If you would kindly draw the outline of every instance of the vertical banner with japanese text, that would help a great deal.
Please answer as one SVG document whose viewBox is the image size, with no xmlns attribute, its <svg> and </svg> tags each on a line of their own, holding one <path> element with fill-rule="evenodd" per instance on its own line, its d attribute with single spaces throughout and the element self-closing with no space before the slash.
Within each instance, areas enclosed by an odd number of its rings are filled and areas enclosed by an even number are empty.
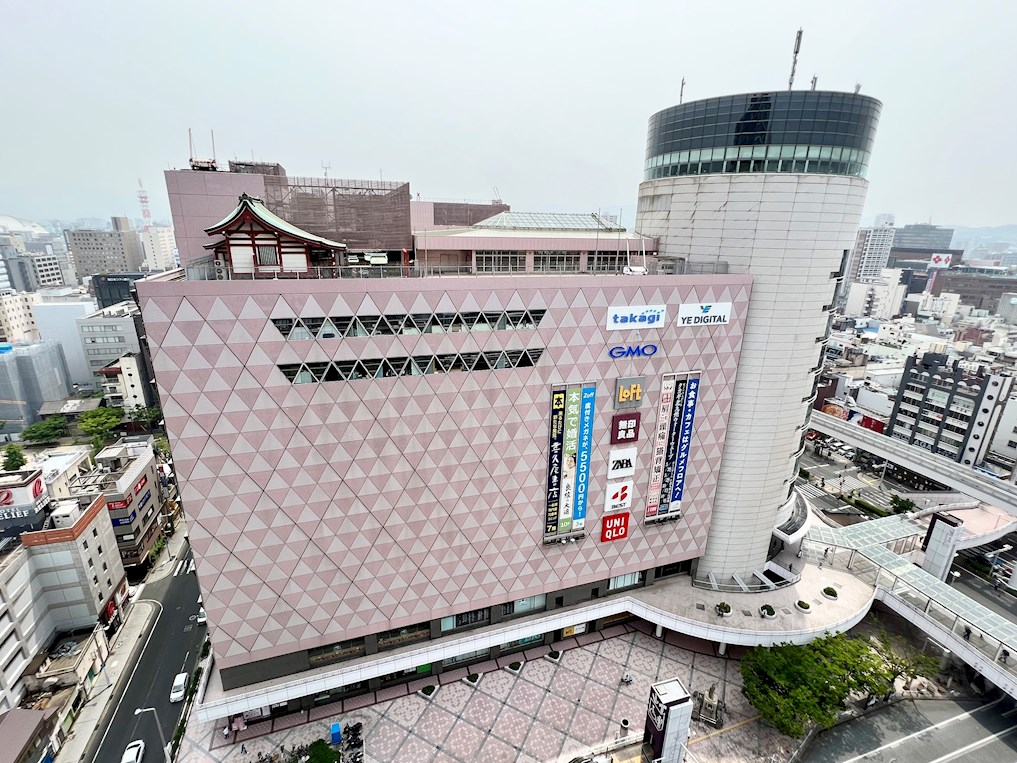
<svg viewBox="0 0 1017 763">
<path fill-rule="evenodd" d="M 652 454 L 651 471 L 645 516 L 648 522 L 679 515 L 684 495 L 698 399 L 701 389 L 701 378 L 698 372 L 684 374 L 667 374 L 663 377 L 657 420 L 651 437 L 653 449 Z"/>
<path fill-rule="evenodd" d="M 656 425 L 651 437 L 651 472 L 645 516 L 649 518 L 657 515 L 660 504 L 660 495 L 663 483 L 663 476 L 667 447 L 667 439 L 674 397 L 676 378 L 672 373 L 663 377 Z"/>
<path fill-rule="evenodd" d="M 561 500 L 561 475 L 563 455 L 562 454 L 565 424 L 566 390 L 552 390 L 551 411 L 549 425 L 549 444 L 544 535 L 553 535 L 557 533 Z"/>
<path fill-rule="evenodd" d="M 584 530 L 589 497 L 596 394 L 596 386 L 591 384 L 552 388 L 552 401 L 549 425 L 549 447 L 544 537 L 563 535 Z"/>
<path fill-rule="evenodd" d="M 566 391 L 565 420 L 563 447 L 563 461 L 561 473 L 561 498 L 557 530 L 558 534 L 566 534 L 572 531 L 579 434 L 579 426 L 581 415 L 581 387 L 569 386 Z"/>
<path fill-rule="evenodd" d="M 586 509 L 588 502 L 590 467 L 590 462 L 592 454 L 593 429 L 596 395 L 596 386 L 583 386 L 582 391 L 580 424 L 577 463 L 575 497 L 575 507 L 573 513 L 573 530 L 580 530 L 585 528 Z"/>
<path fill-rule="evenodd" d="M 677 504 L 676 510 L 680 508 L 684 490 L 686 470 L 693 431 L 696 407 L 699 394 L 700 378 L 696 376 L 689 376 L 682 413 L 678 453 L 671 495 L 672 505 Z"/>
<path fill-rule="evenodd" d="M 671 494 L 679 448 L 679 436 L 687 384 L 686 378 L 682 374 L 682 378 L 676 379 L 675 388 L 668 427 L 666 451 L 657 517 L 665 516 L 671 512 Z"/>
</svg>

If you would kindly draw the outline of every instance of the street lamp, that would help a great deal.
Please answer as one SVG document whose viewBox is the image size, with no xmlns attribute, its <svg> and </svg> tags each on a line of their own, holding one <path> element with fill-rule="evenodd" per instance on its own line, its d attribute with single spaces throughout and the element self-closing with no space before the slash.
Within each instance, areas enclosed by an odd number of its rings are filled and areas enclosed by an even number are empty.
<svg viewBox="0 0 1017 763">
<path fill-rule="evenodd" d="M 1012 550 L 1013 546 L 1009 544 L 1007 544 L 991 553 L 991 569 L 990 574 L 994 576 L 1000 553 Z"/>
<path fill-rule="evenodd" d="M 150 712 L 154 715 L 158 733 L 162 745 L 162 749 L 166 763 L 170 763 L 170 758 L 168 750 L 168 746 L 162 729 L 161 724 L 157 711 L 151 707 L 145 708 L 137 708 L 134 713 L 137 716 L 146 712 Z"/>
</svg>

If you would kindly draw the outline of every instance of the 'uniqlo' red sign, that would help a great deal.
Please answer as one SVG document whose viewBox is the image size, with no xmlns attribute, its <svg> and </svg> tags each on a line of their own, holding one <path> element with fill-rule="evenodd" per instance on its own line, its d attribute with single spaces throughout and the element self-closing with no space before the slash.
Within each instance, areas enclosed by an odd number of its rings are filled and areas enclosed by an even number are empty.
<svg viewBox="0 0 1017 763">
<path fill-rule="evenodd" d="M 603 542 L 619 540 L 627 538 L 628 532 L 630 513 L 628 511 L 604 516 L 602 520 L 602 528 L 601 541 Z"/>
<path fill-rule="evenodd" d="M 639 436 L 641 413 L 638 412 L 615 414 L 612 418 L 610 443 L 613 445 L 631 443 L 638 441 Z"/>
</svg>

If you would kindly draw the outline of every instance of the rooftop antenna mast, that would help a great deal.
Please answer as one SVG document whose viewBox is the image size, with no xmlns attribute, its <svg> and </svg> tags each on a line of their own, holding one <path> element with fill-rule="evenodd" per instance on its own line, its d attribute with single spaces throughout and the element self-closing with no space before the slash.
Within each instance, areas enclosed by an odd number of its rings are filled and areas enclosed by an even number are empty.
<svg viewBox="0 0 1017 763">
<path fill-rule="evenodd" d="M 686 82 L 684 76 L 681 81 L 680 93 L 679 98 L 679 104 L 683 104 L 683 99 L 684 89 Z"/>
<path fill-rule="evenodd" d="M 800 28 L 797 32 L 795 41 L 791 71 L 789 79 L 789 91 L 792 89 L 797 63 L 799 52 L 800 52 L 803 30 Z"/>
<path fill-rule="evenodd" d="M 811 90 L 814 91 L 816 90 L 816 86 L 818 78 L 817 75 L 814 75 L 811 81 Z"/>
<path fill-rule="evenodd" d="M 328 173 L 330 169 L 331 165 L 323 161 L 321 164 L 324 174 L 324 178 L 328 180 Z"/>
<path fill-rule="evenodd" d="M 213 156 L 211 159 L 207 158 L 199 158 L 195 155 L 192 129 L 188 127 L 189 147 L 189 164 L 191 169 L 195 171 L 217 171 L 217 162 L 215 157 L 214 132 L 212 134 L 212 142 Z"/>
</svg>

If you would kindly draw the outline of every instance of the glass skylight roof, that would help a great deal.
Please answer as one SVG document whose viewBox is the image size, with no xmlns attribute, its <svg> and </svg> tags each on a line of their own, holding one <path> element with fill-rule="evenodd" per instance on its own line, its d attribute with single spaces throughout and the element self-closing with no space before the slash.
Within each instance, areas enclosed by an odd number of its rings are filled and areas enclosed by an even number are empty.
<svg viewBox="0 0 1017 763">
<path fill-rule="evenodd" d="M 471 227 L 492 229 L 533 230 L 559 230 L 621 232 L 625 231 L 624 227 L 614 223 L 595 213 L 580 214 L 566 213 L 546 213 L 502 212 Z"/>
</svg>

